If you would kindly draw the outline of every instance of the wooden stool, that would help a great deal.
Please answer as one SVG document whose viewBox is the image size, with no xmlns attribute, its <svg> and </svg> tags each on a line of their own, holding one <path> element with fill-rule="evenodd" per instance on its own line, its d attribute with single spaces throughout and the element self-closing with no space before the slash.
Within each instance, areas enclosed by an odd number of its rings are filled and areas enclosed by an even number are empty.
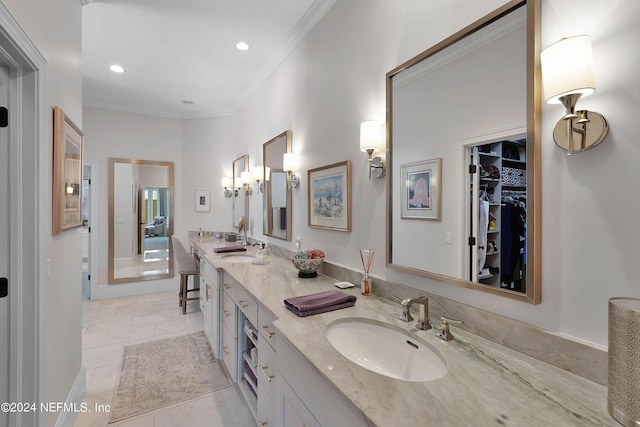
<svg viewBox="0 0 640 427">
<path fill-rule="evenodd" d="M 178 264 L 178 271 L 180 275 L 179 302 L 179 306 L 182 307 L 182 315 L 186 314 L 186 309 L 187 301 L 198 300 L 200 296 L 192 297 L 188 297 L 188 292 L 199 291 L 199 289 L 197 288 L 188 289 L 188 276 L 197 276 L 199 273 L 199 267 L 194 258 L 186 250 L 180 241 L 174 236 L 172 236 L 173 247 L 176 260 Z"/>
</svg>

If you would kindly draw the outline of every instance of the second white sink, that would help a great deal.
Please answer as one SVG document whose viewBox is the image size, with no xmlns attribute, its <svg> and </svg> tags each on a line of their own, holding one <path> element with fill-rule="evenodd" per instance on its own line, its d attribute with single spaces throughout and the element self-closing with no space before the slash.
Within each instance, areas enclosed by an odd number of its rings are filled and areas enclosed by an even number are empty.
<svg viewBox="0 0 640 427">
<path fill-rule="evenodd" d="M 439 379 L 447 373 L 447 369 L 444 359 L 437 349 L 426 342 L 418 339 L 401 329 L 391 325 L 367 319 L 350 318 L 336 321 L 329 325 L 326 332 L 327 338 L 336 350 L 353 362 L 367 369 L 389 377 L 409 381 L 425 382 Z"/>
</svg>

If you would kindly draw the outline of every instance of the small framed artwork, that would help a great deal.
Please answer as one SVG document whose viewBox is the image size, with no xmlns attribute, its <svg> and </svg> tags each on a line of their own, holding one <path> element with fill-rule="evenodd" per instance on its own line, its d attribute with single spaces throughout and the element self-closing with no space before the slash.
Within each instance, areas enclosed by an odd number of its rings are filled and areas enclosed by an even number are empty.
<svg viewBox="0 0 640 427">
<path fill-rule="evenodd" d="M 400 180 L 401 187 L 400 191 L 401 203 L 401 218 L 413 219 L 436 220 L 441 220 L 441 174 L 442 158 L 428 160 L 401 165 L 400 170 L 401 175 Z"/>
<path fill-rule="evenodd" d="M 351 231 L 351 161 L 343 162 L 308 170 L 308 227 L 317 228 L 349 232 Z"/>
<path fill-rule="evenodd" d="M 53 198 L 52 202 L 53 212 L 52 234 L 56 235 L 68 229 L 82 226 L 82 185 L 83 153 L 83 133 L 59 107 L 53 107 Z"/>
<path fill-rule="evenodd" d="M 195 190 L 195 212 L 210 212 L 210 190 Z"/>
</svg>

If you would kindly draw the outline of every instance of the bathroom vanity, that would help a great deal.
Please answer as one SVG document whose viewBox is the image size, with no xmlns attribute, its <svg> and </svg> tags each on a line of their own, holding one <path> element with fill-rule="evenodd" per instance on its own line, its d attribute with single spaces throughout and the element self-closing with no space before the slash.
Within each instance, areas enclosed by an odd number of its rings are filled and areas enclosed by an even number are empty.
<svg viewBox="0 0 640 427">
<path fill-rule="evenodd" d="M 243 393 L 258 425 L 311 426 L 387 426 L 410 425 L 441 426 L 459 425 L 566 426 L 617 426 L 606 410 L 606 387 L 456 328 L 451 328 L 455 340 L 445 342 L 436 337 L 434 329 L 426 331 L 416 329 L 414 322 L 407 323 L 398 319 L 402 309 L 399 304 L 375 296 L 363 297 L 357 288 L 343 291 L 357 296 L 355 307 L 299 318 L 284 307 L 283 299 L 334 289 L 334 279 L 322 274 L 312 279 L 298 279 L 297 271 L 288 259 L 276 256 L 265 266 L 250 263 L 254 251 L 250 248 L 242 257 L 221 256 L 212 252 L 215 247 L 229 245 L 222 242 L 196 238 L 190 243 L 201 258 L 204 289 L 205 328 L 215 352 Z M 445 375 L 430 381 L 410 381 L 376 373 L 349 360 L 333 347 L 326 335 L 329 327 L 355 320 L 376 325 L 406 335 L 409 342 L 430 348 L 446 367 Z"/>
</svg>

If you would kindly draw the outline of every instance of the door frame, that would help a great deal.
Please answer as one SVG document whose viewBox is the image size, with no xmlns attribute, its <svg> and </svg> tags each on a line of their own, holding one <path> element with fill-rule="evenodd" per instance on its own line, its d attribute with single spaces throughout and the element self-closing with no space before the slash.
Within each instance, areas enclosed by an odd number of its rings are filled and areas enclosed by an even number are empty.
<svg viewBox="0 0 640 427">
<path fill-rule="evenodd" d="M 9 99 L 10 188 L 9 195 L 9 213 L 10 229 L 9 240 L 10 256 L 9 260 L 10 278 L 9 302 L 10 306 L 9 355 L 9 397 L 12 402 L 46 402 L 46 325 L 48 237 L 51 231 L 50 216 L 46 213 L 51 203 L 47 189 L 49 164 L 46 145 L 48 124 L 53 120 L 47 113 L 46 99 L 46 61 L 3 3 L 0 1 L 0 55 L 10 68 Z M 36 411 L 10 414 L 10 424 L 19 427 L 46 424 L 46 414 Z M 34 196 L 29 199 L 25 194 Z"/>
</svg>

